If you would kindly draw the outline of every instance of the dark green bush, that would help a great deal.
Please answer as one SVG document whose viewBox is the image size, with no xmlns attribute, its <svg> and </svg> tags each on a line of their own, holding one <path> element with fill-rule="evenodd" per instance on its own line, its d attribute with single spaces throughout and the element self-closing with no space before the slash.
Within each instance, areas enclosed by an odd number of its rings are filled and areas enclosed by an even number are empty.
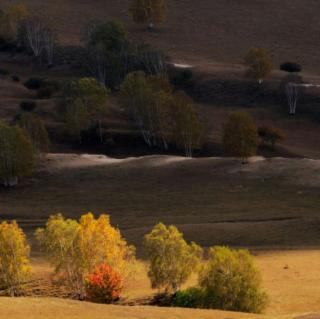
<svg viewBox="0 0 320 319">
<path fill-rule="evenodd" d="M 5 76 L 9 75 L 9 71 L 6 69 L 0 68 L 0 74 L 1 76 Z"/>
<path fill-rule="evenodd" d="M 20 104 L 20 109 L 25 112 L 32 112 L 37 106 L 36 102 L 32 101 L 22 101 Z"/>
<path fill-rule="evenodd" d="M 13 75 L 12 77 L 12 81 L 15 82 L 20 82 L 20 80 L 19 76 Z"/>
<path fill-rule="evenodd" d="M 43 87 L 39 89 L 38 88 L 37 94 L 37 98 L 40 99 L 47 99 L 51 98 L 54 93 L 56 92 L 55 88 L 51 86 L 46 86 L 48 87 Z"/>
<path fill-rule="evenodd" d="M 280 65 L 280 70 L 291 73 L 300 72 L 301 72 L 302 68 L 300 64 L 292 62 L 285 62 Z"/>
<path fill-rule="evenodd" d="M 199 288 L 193 287 L 182 291 L 178 291 L 175 295 L 173 299 L 172 306 L 176 307 L 191 308 L 201 308 L 203 305 L 203 300 L 204 296 L 203 291 Z"/>
<path fill-rule="evenodd" d="M 258 128 L 258 133 L 263 145 L 268 145 L 273 149 L 276 143 L 281 141 L 284 139 L 284 135 L 281 130 L 275 127 L 266 126 L 262 126 Z"/>
<path fill-rule="evenodd" d="M 46 80 L 42 78 L 35 77 L 31 77 L 33 78 L 30 78 L 24 82 L 24 86 L 29 89 L 32 90 L 37 90 L 46 86 Z"/>
<path fill-rule="evenodd" d="M 188 69 L 187 69 L 180 71 L 181 70 L 176 71 L 173 77 L 172 78 L 172 83 L 176 86 L 180 87 L 181 88 L 190 89 L 194 87 L 195 83 L 194 79 L 194 75 L 192 71 Z"/>
</svg>

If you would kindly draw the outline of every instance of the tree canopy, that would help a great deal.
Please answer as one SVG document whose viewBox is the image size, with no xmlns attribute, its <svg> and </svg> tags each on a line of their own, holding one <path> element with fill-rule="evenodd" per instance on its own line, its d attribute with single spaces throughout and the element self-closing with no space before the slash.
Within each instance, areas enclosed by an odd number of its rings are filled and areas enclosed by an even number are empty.
<svg viewBox="0 0 320 319">
<path fill-rule="evenodd" d="M 202 256 L 202 249 L 194 243 L 189 244 L 184 240 L 183 235 L 175 226 L 165 226 L 164 224 L 160 223 L 153 228 L 151 232 L 144 237 L 144 245 L 147 251 L 150 262 L 150 266 L 148 274 L 153 288 L 164 288 L 168 291 L 176 291 L 191 275 L 197 268 Z"/>
<path fill-rule="evenodd" d="M 28 134 L 21 128 L 17 126 L 11 126 L 0 121 L 0 182 L 7 187 L 16 185 L 19 178 L 32 174 L 35 164 L 34 148 Z"/>
</svg>

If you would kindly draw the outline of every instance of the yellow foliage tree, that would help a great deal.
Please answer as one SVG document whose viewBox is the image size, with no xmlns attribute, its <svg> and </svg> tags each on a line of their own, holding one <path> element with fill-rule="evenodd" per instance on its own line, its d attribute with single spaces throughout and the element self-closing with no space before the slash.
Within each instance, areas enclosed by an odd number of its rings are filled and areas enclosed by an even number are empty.
<svg viewBox="0 0 320 319">
<path fill-rule="evenodd" d="M 4 10 L 2 15 L 0 18 L 0 36 L 5 39 L 10 40 L 17 40 L 18 31 L 19 25 L 24 19 L 28 17 L 30 13 L 29 12 L 26 6 L 22 4 L 15 4 L 10 6 Z"/>
<path fill-rule="evenodd" d="M 24 283 L 29 277 L 31 269 L 29 259 L 30 247 L 27 243 L 25 236 L 22 230 L 15 221 L 10 223 L 5 221 L 0 224 L 0 286 L 6 290 L 10 296 L 15 296 L 21 293 Z"/>
<path fill-rule="evenodd" d="M 253 258 L 247 250 L 233 250 L 226 247 L 212 247 L 209 251 L 209 259 L 202 271 L 199 279 L 199 283 L 204 295 L 204 307 L 209 308 L 258 313 L 262 312 L 267 303 L 267 296 L 262 289 L 262 281 L 261 274 L 256 266 Z"/>
<path fill-rule="evenodd" d="M 202 248 L 194 243 L 189 244 L 184 240 L 183 235 L 175 226 L 168 226 L 168 227 L 161 223 L 157 224 L 151 232 L 144 237 L 144 245 L 148 254 L 150 262 L 150 266 L 148 274 L 153 288 L 165 288 L 166 291 L 176 291 L 190 276 L 195 271 L 196 271 L 202 256 Z"/>
<path fill-rule="evenodd" d="M 132 4 L 129 10 L 135 23 L 144 24 L 148 24 L 149 28 L 154 28 L 155 25 L 164 23 L 166 19 L 167 15 L 167 0 L 133 0 Z"/>
<path fill-rule="evenodd" d="M 41 247 L 47 254 L 49 258 L 56 270 L 56 274 L 60 274 L 67 280 L 70 287 L 77 297 L 84 298 L 85 290 L 85 279 L 88 274 L 92 273 L 97 266 L 103 264 L 107 264 L 117 271 L 125 278 L 130 274 L 131 266 L 135 259 L 135 251 L 133 246 L 129 246 L 121 236 L 120 231 L 112 226 L 108 215 L 101 215 L 97 220 L 91 212 L 82 216 L 79 222 L 71 219 L 65 219 L 61 214 L 50 217 L 44 229 L 37 229 L 36 235 Z"/>
<path fill-rule="evenodd" d="M 223 143 L 225 151 L 229 154 L 233 156 L 239 157 L 246 161 L 248 157 L 256 154 L 257 148 L 259 143 L 258 130 L 256 125 L 254 121 L 251 116 L 247 113 L 243 112 L 233 112 L 229 117 L 227 121 L 224 126 L 223 133 Z"/>
<path fill-rule="evenodd" d="M 247 73 L 248 76 L 251 77 L 256 80 L 261 84 L 265 78 L 265 77 L 271 73 L 273 67 L 271 58 L 266 50 L 262 48 L 252 48 L 248 53 L 245 58 L 245 63 L 248 68 Z"/>
</svg>

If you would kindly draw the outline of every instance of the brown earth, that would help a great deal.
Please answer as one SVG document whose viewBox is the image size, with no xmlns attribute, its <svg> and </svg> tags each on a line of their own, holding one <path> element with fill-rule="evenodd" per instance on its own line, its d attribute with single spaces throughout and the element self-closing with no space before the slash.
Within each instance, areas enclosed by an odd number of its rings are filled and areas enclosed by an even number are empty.
<svg viewBox="0 0 320 319">
<path fill-rule="evenodd" d="M 118 20 L 124 22 L 135 37 L 150 41 L 168 50 L 176 61 L 190 63 L 207 68 L 230 68 L 234 64 L 241 63 L 244 55 L 252 46 L 261 46 L 267 48 L 274 57 L 275 64 L 289 60 L 301 63 L 308 72 L 315 73 L 320 72 L 320 57 L 315 53 L 319 51 L 319 39 L 320 22 L 318 18 L 320 10 L 320 3 L 316 0 L 301 1 L 297 0 L 245 0 L 241 1 L 227 0 L 221 1 L 203 0 L 199 1 L 189 0 L 168 0 L 169 12 L 168 21 L 158 32 L 148 33 L 143 28 L 132 23 L 128 13 L 129 0 L 97 0 L 93 1 L 83 0 L 25 0 L 24 2 L 33 10 L 42 14 L 47 14 L 58 32 L 62 42 L 67 44 L 79 42 L 82 27 L 91 20 L 97 19 L 106 20 Z M 2 6 L 14 3 L 14 0 L 4 0 L 0 2 Z"/>
</svg>

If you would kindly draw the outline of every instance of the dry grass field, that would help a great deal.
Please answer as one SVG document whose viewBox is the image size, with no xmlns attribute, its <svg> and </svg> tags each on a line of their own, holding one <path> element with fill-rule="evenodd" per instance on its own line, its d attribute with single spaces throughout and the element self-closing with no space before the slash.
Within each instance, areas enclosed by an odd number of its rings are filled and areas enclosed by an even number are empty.
<svg viewBox="0 0 320 319">
<path fill-rule="evenodd" d="M 316 0 L 301 1 L 297 0 L 247 0 L 239 1 L 229 0 L 221 1 L 203 0 L 199 1 L 189 0 L 180 1 L 174 0 L 169 1 L 169 13 L 168 22 L 161 31 L 154 33 L 145 32 L 142 27 L 138 27 L 133 24 L 128 14 L 128 7 L 131 0 L 80 0 L 26 0 L 24 1 L 31 9 L 43 14 L 47 14 L 56 28 L 61 40 L 66 44 L 79 42 L 82 26 L 94 19 L 106 20 L 110 19 L 124 22 L 132 33 L 134 37 L 153 42 L 168 50 L 175 59 L 182 62 L 189 62 L 199 66 L 209 67 L 213 69 L 229 67 L 242 61 L 244 55 L 252 46 L 262 46 L 271 51 L 276 64 L 287 60 L 291 60 L 301 63 L 308 72 L 315 73 L 320 70 L 320 57 L 314 53 L 319 51 L 319 38 L 320 23 L 317 15 L 320 10 L 320 3 Z M 1 6 L 17 2 L 16 0 L 1 0 Z"/>
<path fill-rule="evenodd" d="M 61 212 L 70 217 L 79 217 L 81 213 L 92 211 L 98 213 L 106 212 L 110 214 L 114 225 L 118 225 L 129 241 L 140 247 L 142 237 L 156 222 L 174 223 L 184 232 L 189 240 L 193 240 L 204 246 L 219 244 L 250 247 L 294 247 L 316 246 L 320 244 L 319 230 L 320 182 L 319 178 L 320 164 L 319 160 L 287 159 L 277 158 L 253 162 L 243 166 L 239 160 L 220 158 L 185 159 L 181 157 L 153 156 L 116 160 L 101 156 L 70 155 L 58 154 L 48 156 L 33 179 L 27 181 L 14 190 L 0 190 L 0 207 L 2 219 L 16 219 L 29 234 L 34 228 L 43 224 L 50 214 Z"/>
<path fill-rule="evenodd" d="M 102 305 L 93 304 L 82 302 L 46 298 L 38 299 L 30 299 L 28 298 L 16 299 L 0 298 L 0 304 L 1 314 L 4 318 L 21 319 L 27 318 L 32 319 L 44 318 L 49 319 L 63 318 L 74 319 L 143 319 L 147 318 L 158 319 L 187 319 L 191 318 L 208 319 L 226 319 L 263 318 L 263 316 L 252 315 L 218 311 L 180 309 L 176 308 L 163 308 L 140 306 L 134 307 Z"/>
<path fill-rule="evenodd" d="M 307 314 L 320 312 L 320 274 L 319 270 L 320 254 L 319 250 L 282 250 L 280 251 L 254 251 L 257 263 L 263 274 L 264 287 L 269 296 L 270 303 L 264 314 L 260 316 L 216 311 L 195 311 L 183 309 L 163 309 L 139 306 L 131 306 L 141 304 L 156 292 L 150 288 L 149 280 L 146 275 L 146 263 L 140 261 L 134 278 L 128 284 L 124 294 L 124 299 L 118 306 L 105 306 L 64 300 L 52 299 L 53 297 L 62 296 L 62 290 L 57 290 L 50 284 L 49 277 L 52 270 L 46 262 L 37 257 L 32 260 L 34 277 L 32 283 L 27 286 L 27 291 L 34 296 L 42 296 L 37 299 L 24 298 L 20 299 L 8 299 L 0 298 L 0 310 L 2 316 L 15 319 L 22 318 L 37 318 L 41 316 L 47 318 L 80 318 L 137 318 L 172 319 L 187 318 L 195 316 L 202 319 L 213 318 L 221 318 L 225 319 L 238 318 L 297 318 Z M 196 278 L 192 278 L 185 286 L 194 285 Z"/>
</svg>

